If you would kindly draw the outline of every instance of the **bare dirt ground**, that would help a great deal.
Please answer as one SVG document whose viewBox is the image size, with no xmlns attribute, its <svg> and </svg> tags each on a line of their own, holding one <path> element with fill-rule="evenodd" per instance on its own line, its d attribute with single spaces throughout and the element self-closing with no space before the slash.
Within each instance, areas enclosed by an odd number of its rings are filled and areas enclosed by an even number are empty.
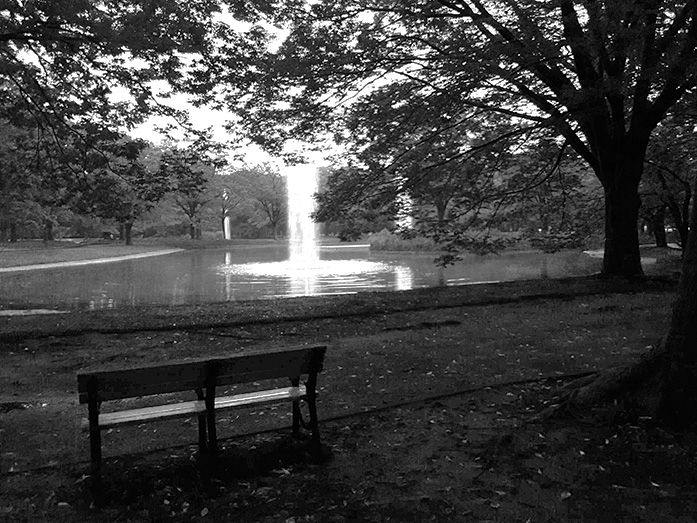
<svg viewBox="0 0 697 523">
<path fill-rule="evenodd" d="M 693 521 L 697 511 L 695 432 L 670 433 L 647 418 L 627 418 L 622 404 L 603 405 L 570 418 L 533 422 L 535 414 L 553 402 L 560 388 L 576 377 L 631 361 L 660 338 L 669 317 L 676 279 L 653 277 L 643 283 L 608 282 L 594 278 L 532 282 L 315 299 L 295 299 L 198 307 L 148 308 L 42 317 L 1 318 L 0 328 L 0 521 L 81 521 L 400 522 L 445 521 L 552 522 Z M 213 463 L 196 457 L 196 423 L 186 419 L 126 428 L 104 434 L 106 505 L 96 509 L 90 498 L 88 440 L 78 427 L 86 409 L 77 404 L 75 374 L 80 369 L 113 367 L 221 353 L 320 342 L 329 346 L 325 369 L 320 378 L 319 411 L 325 458 L 311 459 L 303 443 L 288 436 L 289 410 L 285 405 L 231 412 L 218 420 L 224 449 Z"/>
</svg>

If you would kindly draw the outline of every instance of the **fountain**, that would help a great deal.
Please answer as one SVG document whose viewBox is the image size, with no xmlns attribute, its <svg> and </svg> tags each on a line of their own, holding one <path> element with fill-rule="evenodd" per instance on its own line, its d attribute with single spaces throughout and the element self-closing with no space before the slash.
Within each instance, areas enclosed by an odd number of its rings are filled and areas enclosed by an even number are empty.
<svg viewBox="0 0 697 523">
<path fill-rule="evenodd" d="M 382 271 L 390 271 L 391 267 L 384 263 L 358 259 L 340 260 L 322 260 L 320 256 L 321 245 L 318 239 L 318 227 L 311 217 L 315 203 L 313 195 L 317 192 L 318 184 L 316 167 L 307 163 L 286 168 L 283 173 L 286 177 L 288 197 L 289 252 L 287 260 L 279 262 L 267 262 L 234 264 L 226 263 L 220 271 L 227 276 L 232 275 L 242 275 L 246 277 L 277 278 L 285 280 L 289 287 L 279 295 L 286 296 L 305 296 L 319 294 L 331 294 L 325 287 L 331 287 L 331 281 L 340 279 L 344 281 L 358 275 L 364 276 Z"/>
<path fill-rule="evenodd" d="M 317 224 L 311 219 L 311 215 L 314 210 L 314 200 L 313 196 L 317 191 L 318 186 L 317 179 L 317 170 L 311 165 L 298 165 L 286 169 L 288 200 L 289 242 L 289 264 L 300 266 L 306 269 L 316 267 L 319 263 L 319 245 L 317 239 Z"/>
</svg>

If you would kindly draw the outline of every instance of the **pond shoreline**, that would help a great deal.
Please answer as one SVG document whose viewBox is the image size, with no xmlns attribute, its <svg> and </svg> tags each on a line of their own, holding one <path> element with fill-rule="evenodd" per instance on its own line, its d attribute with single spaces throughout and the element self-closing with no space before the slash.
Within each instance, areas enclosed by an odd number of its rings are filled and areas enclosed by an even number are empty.
<svg viewBox="0 0 697 523">
<path fill-rule="evenodd" d="M 239 325 L 271 325 L 281 321 L 308 321 L 340 317 L 359 317 L 388 314 L 401 311 L 438 310 L 467 306 L 479 306 L 553 299 L 564 299 L 602 294 L 630 294 L 640 292 L 663 292 L 676 290 L 678 278 L 665 275 L 648 276 L 645 280 L 633 282 L 624 280 L 606 279 L 595 275 L 591 276 L 541 280 L 523 280 L 476 285 L 436 287 L 398 291 L 378 291 L 326 296 L 310 296 L 180 305 L 146 305 L 109 309 L 70 311 L 64 314 L 44 315 L 21 315 L 0 317 L 0 341 L 18 340 L 30 335 L 35 338 L 51 336 L 70 336 L 87 332 L 104 333 L 124 333 L 144 330 L 153 331 L 198 330 Z"/>
</svg>

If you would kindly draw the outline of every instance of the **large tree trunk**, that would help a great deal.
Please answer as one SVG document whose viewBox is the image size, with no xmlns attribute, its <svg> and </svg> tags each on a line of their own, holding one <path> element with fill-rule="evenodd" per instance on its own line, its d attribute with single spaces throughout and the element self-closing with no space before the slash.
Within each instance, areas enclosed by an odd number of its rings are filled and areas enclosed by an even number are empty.
<svg viewBox="0 0 697 523">
<path fill-rule="evenodd" d="M 655 241 L 657 247 L 662 248 L 668 247 L 666 231 L 665 230 L 665 208 L 661 206 L 651 218 L 650 225 Z"/>
<path fill-rule="evenodd" d="M 605 276 L 611 277 L 618 276 L 632 279 L 643 277 L 639 246 L 639 233 L 638 229 L 639 213 L 641 202 L 638 191 L 650 132 L 640 133 L 636 132 L 631 136 L 624 136 L 615 140 L 608 140 L 597 144 L 599 162 L 596 168 L 596 173 L 604 188 L 605 202 L 605 247 L 602 272 Z"/>
<path fill-rule="evenodd" d="M 44 219 L 44 241 L 48 242 L 49 241 L 54 241 L 54 226 L 53 221 L 49 218 Z"/>
<path fill-rule="evenodd" d="M 546 416 L 570 408 L 583 408 L 599 401 L 620 397 L 631 399 L 630 404 L 639 409 L 645 415 L 655 416 L 664 425 L 680 429 L 697 423 L 697 234 L 690 233 L 684 254 L 682 274 L 670 324 L 665 335 L 654 349 L 644 354 L 638 362 L 584 379 L 571 385 L 561 401 L 542 415 Z M 692 231 L 697 230 L 697 206 L 693 206 L 689 227 Z"/>
<path fill-rule="evenodd" d="M 690 231 L 684 252 L 682 273 L 670 325 L 663 341 L 666 356 L 662 370 L 659 376 L 659 391 L 658 418 L 672 427 L 683 428 L 697 421 L 697 233 L 697 206 L 693 206 L 690 222 Z"/>
<path fill-rule="evenodd" d="M 640 257 L 638 227 L 640 200 L 638 193 L 638 186 L 626 183 L 605 188 L 605 246 L 602 273 L 606 276 L 619 276 L 631 278 L 643 277 Z"/>
<path fill-rule="evenodd" d="M 133 222 L 128 222 L 124 223 L 125 241 L 126 245 L 132 245 L 132 234 Z"/>
</svg>

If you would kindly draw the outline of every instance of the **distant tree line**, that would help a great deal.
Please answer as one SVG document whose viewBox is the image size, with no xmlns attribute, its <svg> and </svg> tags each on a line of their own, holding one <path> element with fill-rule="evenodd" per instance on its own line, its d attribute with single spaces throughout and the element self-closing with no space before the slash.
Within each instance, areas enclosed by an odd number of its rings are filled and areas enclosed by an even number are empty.
<svg viewBox="0 0 697 523">
<path fill-rule="evenodd" d="M 82 126 L 78 140 L 69 134 L 59 140 L 43 138 L 44 130 L 28 121 L 21 124 L 5 119 L 0 121 L 0 128 L 5 139 L 0 144 L 0 241 L 15 241 L 25 238 L 41 238 L 49 242 L 61 235 L 85 237 L 117 234 L 127 244 L 131 243 L 134 229 L 141 235 L 188 235 L 193 239 L 201 238 L 204 227 L 221 238 L 225 218 L 230 217 L 234 237 L 278 237 L 283 231 L 285 215 L 285 181 L 277 169 L 269 165 L 234 168 L 225 165 L 222 160 L 211 156 L 205 143 L 183 147 L 173 143 L 157 147 L 142 140 L 94 126 Z"/>
<path fill-rule="evenodd" d="M 200 90 L 190 75 L 215 52 L 214 40 L 240 44 L 240 32 L 221 17 L 222 5 L 208 0 L 173 1 L 165 0 L 118 0 L 110 2 L 36 0 L 31 2 L 5 2 L 0 13 L 0 142 L 0 240 L 12 241 L 25 237 L 41 237 L 51 241 L 61 230 L 70 229 L 77 234 L 94 234 L 101 221 L 113 225 L 129 243 L 135 227 L 142 232 L 145 224 L 167 214 L 169 227 L 179 219 L 189 235 L 200 238 L 207 214 L 217 214 L 219 229 L 223 218 L 231 213 L 245 234 L 279 235 L 283 226 L 276 191 L 283 191 L 282 184 L 265 181 L 272 176 L 265 167 L 240 169 L 240 173 L 221 170 L 220 157 L 206 131 L 194 130 L 186 113 L 167 104 L 169 96 L 180 94 L 192 96 L 195 102 L 206 103 L 209 92 Z M 152 115 L 163 115 L 188 137 L 189 148 L 157 147 L 128 137 L 128 131 Z M 239 45 L 229 56 L 231 64 L 248 65 L 256 45 Z M 233 8 L 239 19 L 248 16 L 242 5 Z M 249 36 L 264 41 L 263 34 Z"/>
</svg>

